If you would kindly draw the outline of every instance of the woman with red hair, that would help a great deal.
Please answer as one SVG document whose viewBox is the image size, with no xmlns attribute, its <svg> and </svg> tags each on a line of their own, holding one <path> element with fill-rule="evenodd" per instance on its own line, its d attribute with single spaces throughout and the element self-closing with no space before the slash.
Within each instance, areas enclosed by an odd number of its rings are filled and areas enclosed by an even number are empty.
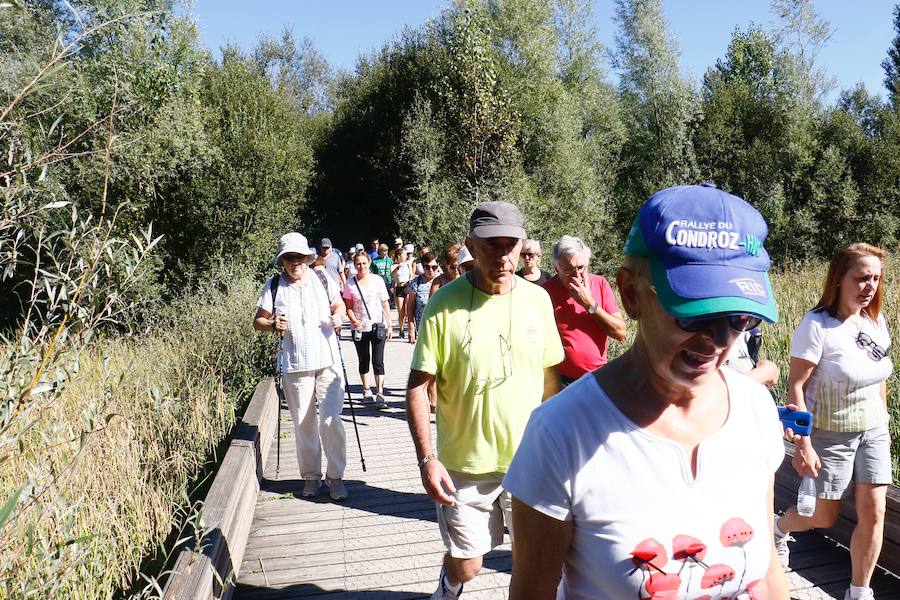
<svg viewBox="0 0 900 600">
<path fill-rule="evenodd" d="M 831 527 L 838 517 L 841 497 L 853 479 L 858 519 L 851 541 L 852 579 L 844 599 L 875 598 L 869 585 L 882 544 L 887 485 L 892 482 L 886 382 L 892 370 L 892 363 L 886 352 L 891 340 L 881 309 L 884 294 L 882 272 L 883 249 L 864 243 L 856 243 L 840 247 L 831 259 L 821 298 L 796 329 L 791 342 L 788 402 L 814 415 L 811 436 L 795 436 L 794 467 L 801 476 L 809 474 L 816 478 L 817 500 L 814 515 L 802 517 L 796 507 L 790 507 L 775 525 L 776 548 L 784 566 L 789 562 L 789 532 Z"/>
</svg>

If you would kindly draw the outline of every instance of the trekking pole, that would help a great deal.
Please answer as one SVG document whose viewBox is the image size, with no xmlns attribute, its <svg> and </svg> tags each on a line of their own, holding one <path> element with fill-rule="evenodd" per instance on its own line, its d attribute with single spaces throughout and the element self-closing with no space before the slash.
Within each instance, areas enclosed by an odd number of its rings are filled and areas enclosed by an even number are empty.
<svg viewBox="0 0 900 600">
<path fill-rule="evenodd" d="M 283 377 L 283 334 L 279 340 L 279 345 L 275 381 L 276 394 L 278 399 L 277 412 L 276 450 L 276 478 L 278 478 L 280 469 L 280 451 L 281 429 L 281 411 L 282 403 L 285 399 L 282 377 Z"/>
<path fill-rule="evenodd" d="M 352 420 L 360 454 L 360 458 L 363 472 L 366 472 L 366 468 L 358 430 L 353 401 L 349 388 L 349 381 L 343 356 L 343 353 L 340 345 L 340 341 L 338 341 L 337 345 L 342 366 L 345 384 L 345 388 L 350 406 Z"/>
</svg>

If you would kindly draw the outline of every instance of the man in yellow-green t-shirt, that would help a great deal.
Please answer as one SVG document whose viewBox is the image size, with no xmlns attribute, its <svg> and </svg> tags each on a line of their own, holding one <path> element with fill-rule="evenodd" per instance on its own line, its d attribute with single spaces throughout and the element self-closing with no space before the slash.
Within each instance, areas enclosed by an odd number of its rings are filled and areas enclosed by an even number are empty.
<svg viewBox="0 0 900 600">
<path fill-rule="evenodd" d="M 564 357 L 549 298 L 544 290 L 514 275 L 525 233 L 524 220 L 518 209 L 508 202 L 483 202 L 472 212 L 466 245 L 476 260 L 472 271 L 441 288 L 428 302 L 419 330 L 407 391 L 407 413 L 424 487 L 437 506 L 438 522 L 447 550 L 438 586 L 432 598 L 438 600 L 459 598 L 463 585 L 480 571 L 483 555 L 503 542 L 504 523 L 512 531 L 510 498 L 500 485 L 512 459 L 532 410 L 559 389 L 559 379 L 555 367 Z M 437 454 L 433 450 L 430 434 L 428 388 L 433 382 L 436 387 Z"/>
</svg>

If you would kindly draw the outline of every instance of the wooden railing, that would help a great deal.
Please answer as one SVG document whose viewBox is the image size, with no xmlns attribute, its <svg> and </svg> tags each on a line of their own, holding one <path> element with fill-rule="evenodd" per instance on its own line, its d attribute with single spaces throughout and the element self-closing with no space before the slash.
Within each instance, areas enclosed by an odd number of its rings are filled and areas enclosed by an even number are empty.
<svg viewBox="0 0 900 600">
<path fill-rule="evenodd" d="M 894 574 L 900 574 L 900 489 L 896 486 L 890 485 L 887 491 L 887 507 L 885 520 L 884 543 L 878 564 Z M 794 448 L 793 444 L 785 442 L 785 458 L 776 475 L 775 498 L 776 509 L 783 510 L 796 504 L 798 487 L 801 479 L 791 465 Z M 852 489 L 843 497 L 839 518 L 833 527 L 822 532 L 838 542 L 849 547 L 851 534 L 857 522 L 855 499 Z"/>
<path fill-rule="evenodd" d="M 272 379 L 264 379 L 257 386 L 245 414 L 236 428 L 233 438 L 215 477 L 202 508 L 203 521 L 206 525 L 199 544 L 192 543 L 181 551 L 164 590 L 164 599 L 203 600 L 231 597 L 235 577 L 242 560 L 266 461 L 275 433 L 278 405 Z"/>
</svg>

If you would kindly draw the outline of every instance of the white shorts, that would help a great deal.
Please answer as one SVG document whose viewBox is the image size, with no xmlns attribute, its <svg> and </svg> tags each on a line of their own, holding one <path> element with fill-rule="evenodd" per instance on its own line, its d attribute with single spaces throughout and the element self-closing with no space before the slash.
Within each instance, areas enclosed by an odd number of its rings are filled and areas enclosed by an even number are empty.
<svg viewBox="0 0 900 600">
<path fill-rule="evenodd" d="M 504 473 L 493 473 L 476 475 L 450 471 L 449 474 L 457 491 L 453 495 L 457 505 L 450 507 L 437 504 L 437 518 L 441 536 L 452 558 L 472 558 L 485 555 L 494 548 L 504 543 L 504 524 L 508 530 L 512 542 L 513 536 L 511 514 L 511 494 L 501 486 Z"/>
</svg>

